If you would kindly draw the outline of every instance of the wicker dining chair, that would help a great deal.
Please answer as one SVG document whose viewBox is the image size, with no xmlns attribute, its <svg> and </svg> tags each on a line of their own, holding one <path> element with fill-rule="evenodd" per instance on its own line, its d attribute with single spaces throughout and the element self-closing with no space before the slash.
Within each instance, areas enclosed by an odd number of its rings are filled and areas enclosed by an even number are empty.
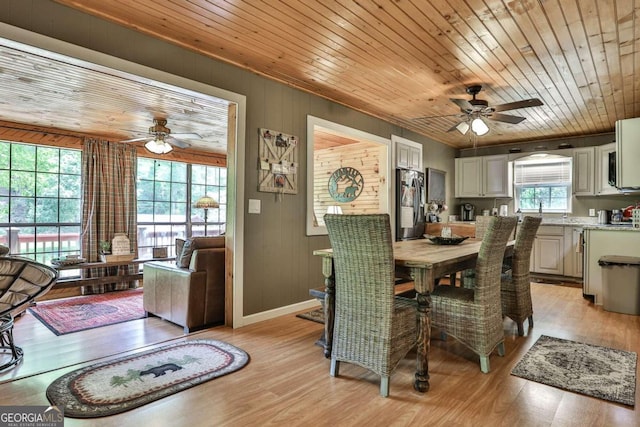
<svg viewBox="0 0 640 427">
<path fill-rule="evenodd" d="M 524 335 L 524 320 L 528 319 L 530 328 L 533 328 L 533 313 L 530 283 L 530 261 L 534 240 L 542 219 L 541 217 L 525 216 L 517 234 L 513 254 L 511 268 L 507 273 L 502 275 L 501 289 L 502 313 L 517 323 L 519 337 Z"/>
<path fill-rule="evenodd" d="M 443 337 L 451 335 L 479 355 L 482 373 L 489 373 L 489 356 L 497 346 L 499 355 L 504 356 L 504 335 L 500 294 L 501 270 L 506 245 L 517 221 L 516 217 L 495 217 L 489 223 L 478 254 L 475 271 L 475 285 L 472 289 L 461 287 L 451 287 L 445 286 L 437 287 L 432 294 L 431 322 L 433 326 L 440 329 Z"/>
<path fill-rule="evenodd" d="M 351 215 L 339 215 L 327 214 L 324 218 L 332 248 L 335 276 L 335 315 L 330 375 L 339 376 L 339 365 L 341 361 L 356 364 L 372 371 L 381 377 L 380 394 L 386 398 L 389 394 L 389 380 L 392 372 L 398 364 L 417 343 L 417 305 L 415 300 L 394 297 L 395 269 L 389 214 Z"/>
</svg>

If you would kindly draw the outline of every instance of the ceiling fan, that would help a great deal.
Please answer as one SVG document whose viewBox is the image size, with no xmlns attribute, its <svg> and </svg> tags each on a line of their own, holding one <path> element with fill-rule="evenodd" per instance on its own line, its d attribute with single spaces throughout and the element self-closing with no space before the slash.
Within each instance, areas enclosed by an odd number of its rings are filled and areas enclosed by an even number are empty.
<svg viewBox="0 0 640 427">
<path fill-rule="evenodd" d="M 505 123 L 516 124 L 525 120 L 525 117 L 499 113 L 505 111 L 544 105 L 542 101 L 536 98 L 529 99 L 491 106 L 490 107 L 487 101 L 475 97 L 482 89 L 482 85 L 473 85 L 466 88 L 466 92 L 472 96 L 472 100 L 450 98 L 450 101 L 459 106 L 462 113 L 462 120 L 447 131 L 450 132 L 456 129 L 464 135 L 470 129 L 477 135 L 482 136 L 488 132 L 489 128 L 483 119 L 488 119 Z"/>
<path fill-rule="evenodd" d="M 186 148 L 190 146 L 190 144 L 177 138 L 196 139 L 201 139 L 202 137 L 196 133 L 179 133 L 171 134 L 171 130 L 166 127 L 167 121 L 166 119 L 158 118 L 153 119 L 154 125 L 148 128 L 149 136 L 125 140 L 120 142 L 126 143 L 131 142 L 146 141 L 145 146 L 148 150 L 156 154 L 165 154 L 173 150 L 172 144 L 180 148 Z"/>
</svg>

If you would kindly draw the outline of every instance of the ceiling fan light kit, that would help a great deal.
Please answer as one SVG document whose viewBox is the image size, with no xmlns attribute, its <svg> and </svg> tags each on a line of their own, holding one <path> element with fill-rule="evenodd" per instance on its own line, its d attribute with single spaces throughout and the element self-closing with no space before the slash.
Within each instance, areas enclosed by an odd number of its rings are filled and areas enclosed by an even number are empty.
<svg viewBox="0 0 640 427">
<path fill-rule="evenodd" d="M 147 141 L 144 145 L 146 149 L 155 154 L 167 154 L 173 150 L 172 144 L 181 148 L 186 148 L 191 145 L 175 137 L 179 137 L 191 139 L 202 139 L 202 137 L 195 133 L 181 133 L 171 134 L 171 129 L 166 127 L 167 119 L 155 118 L 153 119 L 154 125 L 148 128 L 149 136 L 145 137 L 129 139 L 120 142 L 125 143 L 143 141 Z"/>
<path fill-rule="evenodd" d="M 454 103 L 460 108 L 463 120 L 448 130 L 450 131 L 457 130 L 463 135 L 467 133 L 469 128 L 478 136 L 482 136 L 488 133 L 490 129 L 485 120 L 485 119 L 512 124 L 516 124 L 521 122 L 526 119 L 523 117 L 499 113 L 497 112 L 545 105 L 539 99 L 535 98 L 492 106 L 485 100 L 477 99 L 476 96 L 482 89 L 482 85 L 473 85 L 466 88 L 466 92 L 472 96 L 472 100 L 450 98 L 450 101 Z"/>
<path fill-rule="evenodd" d="M 164 141 L 164 138 L 159 137 L 149 141 L 145 143 L 145 148 L 151 152 L 155 154 L 166 154 L 172 151 L 173 149 L 171 145 Z"/>
<path fill-rule="evenodd" d="M 489 130 L 489 128 L 485 122 L 479 117 L 476 118 L 472 120 L 471 127 L 472 131 L 478 135 L 478 136 L 482 136 L 486 134 Z"/>
</svg>

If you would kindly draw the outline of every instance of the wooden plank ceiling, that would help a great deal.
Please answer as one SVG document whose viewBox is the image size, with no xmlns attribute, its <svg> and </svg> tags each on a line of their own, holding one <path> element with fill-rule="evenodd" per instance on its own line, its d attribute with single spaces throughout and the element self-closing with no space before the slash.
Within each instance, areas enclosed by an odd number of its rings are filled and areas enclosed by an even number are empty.
<svg viewBox="0 0 640 427">
<path fill-rule="evenodd" d="M 247 69 L 383 119 L 455 147 L 466 147 L 595 134 L 614 131 L 615 120 L 640 116 L 640 0 L 359 0 L 249 0 L 245 1 L 165 0 L 56 0 L 63 4 Z M 470 99 L 464 88 L 473 84 L 483 85 L 478 98 L 486 100 L 490 106 L 538 97 L 544 106 L 511 110 L 507 113 L 527 118 L 519 124 L 507 124 L 489 120 L 490 132 L 475 141 L 470 135 L 448 130 L 461 120 L 460 109 L 450 98 Z"/>
</svg>

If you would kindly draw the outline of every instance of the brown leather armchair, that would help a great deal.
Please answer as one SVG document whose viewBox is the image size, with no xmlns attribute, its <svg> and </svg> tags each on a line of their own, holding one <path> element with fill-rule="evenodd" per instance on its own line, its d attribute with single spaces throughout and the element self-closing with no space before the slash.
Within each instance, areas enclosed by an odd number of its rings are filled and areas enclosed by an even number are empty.
<svg viewBox="0 0 640 427">
<path fill-rule="evenodd" d="M 184 241 L 184 247 L 179 251 L 181 244 L 177 241 L 176 248 L 177 258 L 176 262 L 160 262 L 156 261 L 145 263 L 143 275 L 143 305 L 146 312 L 183 326 L 185 333 L 224 322 L 225 290 L 225 243 L 224 236 L 216 237 L 197 237 Z"/>
</svg>

